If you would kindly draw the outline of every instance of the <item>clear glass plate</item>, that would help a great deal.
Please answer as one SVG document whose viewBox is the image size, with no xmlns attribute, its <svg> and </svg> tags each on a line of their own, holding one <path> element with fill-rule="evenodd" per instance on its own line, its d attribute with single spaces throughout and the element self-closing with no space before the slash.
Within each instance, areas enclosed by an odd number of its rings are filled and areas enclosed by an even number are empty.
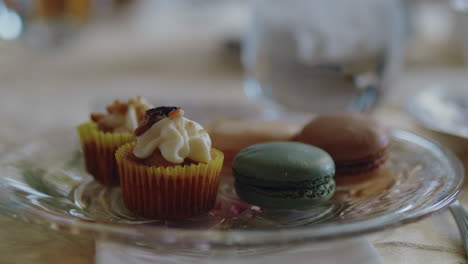
<svg viewBox="0 0 468 264">
<path fill-rule="evenodd" d="M 27 144 L 13 152 L 4 155 L 0 164 L 0 212 L 28 222 L 45 225 L 51 228 L 76 233 L 86 232 L 104 238 L 127 243 L 136 246 L 151 248 L 175 248 L 180 249 L 195 246 L 201 248 L 240 246 L 255 246 L 282 245 L 303 242 L 312 242 L 337 239 L 365 234 L 415 221 L 443 209 L 455 200 L 461 189 L 464 173 L 461 164 L 455 156 L 445 149 L 425 139 L 405 131 L 391 131 L 390 159 L 375 178 L 362 184 L 345 186 L 339 186 L 333 199 L 329 202 L 310 210 L 265 210 L 248 204 L 238 199 L 233 188 L 229 168 L 225 168 L 220 185 L 217 206 L 208 214 L 183 221 L 167 222 L 142 219 L 132 215 L 123 205 L 119 188 L 107 189 L 96 183 L 83 169 L 83 159 L 75 131 L 48 136 Z"/>
</svg>

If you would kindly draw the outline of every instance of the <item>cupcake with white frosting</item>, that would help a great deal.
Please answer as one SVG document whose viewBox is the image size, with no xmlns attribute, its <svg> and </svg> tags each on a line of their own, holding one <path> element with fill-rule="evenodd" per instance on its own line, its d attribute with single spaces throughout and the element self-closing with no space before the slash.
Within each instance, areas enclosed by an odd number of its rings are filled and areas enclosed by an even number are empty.
<svg viewBox="0 0 468 264">
<path fill-rule="evenodd" d="M 147 103 L 145 99 L 140 97 L 130 99 L 126 102 L 122 102 L 115 100 L 112 105 L 107 106 L 107 113 L 91 113 L 91 122 L 83 123 L 77 127 L 80 138 L 85 161 L 86 169 L 97 181 L 106 186 L 111 186 L 118 185 L 119 179 L 117 167 L 115 159 L 115 152 L 117 148 L 124 144 L 135 140 L 133 133 L 138 126 L 138 124 L 144 120 L 145 112 L 154 106 Z"/>
<path fill-rule="evenodd" d="M 135 131 L 136 142 L 126 144 L 119 148 L 115 155 L 119 172 L 124 202 L 127 208 L 135 214 L 148 218 L 167 220 L 187 218 L 205 213 L 211 210 L 215 203 L 219 181 L 219 177 L 224 157 L 223 153 L 211 147 L 211 140 L 206 130 L 199 124 L 184 117 L 184 111 L 177 107 L 158 107 L 146 111 L 145 119 Z"/>
</svg>

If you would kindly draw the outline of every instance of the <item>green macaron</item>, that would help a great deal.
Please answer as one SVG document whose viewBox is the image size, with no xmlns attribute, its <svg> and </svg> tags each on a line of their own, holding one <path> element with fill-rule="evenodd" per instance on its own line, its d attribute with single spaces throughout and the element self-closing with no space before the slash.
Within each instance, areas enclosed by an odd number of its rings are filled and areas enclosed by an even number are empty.
<svg viewBox="0 0 468 264">
<path fill-rule="evenodd" d="M 321 149 L 314 146 L 296 142 L 270 142 L 250 146 L 240 151 L 233 160 L 232 169 L 236 180 L 235 185 L 236 191 L 239 197 L 246 202 L 266 208 L 287 209 L 306 209 L 330 199 L 335 189 L 335 183 L 333 179 L 335 168 L 334 162 L 328 153 Z"/>
</svg>

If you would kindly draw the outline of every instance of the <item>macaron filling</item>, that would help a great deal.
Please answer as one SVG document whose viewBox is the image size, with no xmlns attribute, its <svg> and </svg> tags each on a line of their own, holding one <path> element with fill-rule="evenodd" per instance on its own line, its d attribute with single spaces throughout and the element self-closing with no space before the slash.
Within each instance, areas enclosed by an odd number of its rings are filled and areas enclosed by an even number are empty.
<svg viewBox="0 0 468 264">
<path fill-rule="evenodd" d="M 346 175 L 352 175 L 356 174 L 369 172 L 374 170 L 382 166 L 388 159 L 388 152 L 386 148 L 385 150 L 371 157 L 367 160 L 357 161 L 336 162 L 336 174 L 341 176 Z"/>
<path fill-rule="evenodd" d="M 258 178 L 254 176 L 249 176 L 245 174 L 243 175 L 239 173 L 233 168 L 233 174 L 236 179 L 236 181 L 242 184 L 255 186 L 255 187 L 275 190 L 276 189 L 282 190 L 295 189 L 293 190 L 300 189 L 307 189 L 314 188 L 319 186 L 324 185 L 333 180 L 333 174 L 326 176 L 310 180 L 294 181 L 276 181 L 273 179 L 266 179 Z"/>
<path fill-rule="evenodd" d="M 335 189 L 335 183 L 331 175 L 326 182 L 322 181 L 317 182 L 313 187 L 294 189 L 272 188 L 246 184 L 240 181 L 236 180 L 235 184 L 236 192 L 241 199 L 256 205 L 267 208 L 278 209 L 307 209 L 324 202 L 331 198 Z"/>
</svg>

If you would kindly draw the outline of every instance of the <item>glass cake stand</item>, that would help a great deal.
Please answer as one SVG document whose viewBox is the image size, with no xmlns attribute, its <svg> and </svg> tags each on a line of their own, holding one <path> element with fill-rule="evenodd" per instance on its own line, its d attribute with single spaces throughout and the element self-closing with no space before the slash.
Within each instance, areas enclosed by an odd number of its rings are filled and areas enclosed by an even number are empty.
<svg viewBox="0 0 468 264">
<path fill-rule="evenodd" d="M 338 240 L 370 233 L 416 221 L 444 209 L 457 199 L 463 182 L 464 172 L 458 159 L 447 149 L 409 132 L 395 130 L 390 133 L 392 142 L 389 161 L 374 179 L 368 183 L 346 186 L 338 186 L 335 196 L 329 202 L 309 210 L 269 210 L 250 205 L 242 201 L 236 196 L 229 168 L 225 168 L 220 185 L 217 203 L 214 209 L 207 214 L 183 221 L 161 221 L 138 218 L 127 211 L 122 202 L 120 188 L 104 188 L 95 182 L 84 170 L 83 159 L 75 131 L 70 131 L 49 135 L 31 142 L 3 156 L 0 165 L 0 213 L 31 223 L 43 225 L 56 230 L 91 234 L 100 239 L 105 239 L 135 247 L 187 255 L 200 254 L 226 249 L 236 249 L 237 254 L 258 253 L 268 247 L 292 246 L 299 243 Z"/>
</svg>

